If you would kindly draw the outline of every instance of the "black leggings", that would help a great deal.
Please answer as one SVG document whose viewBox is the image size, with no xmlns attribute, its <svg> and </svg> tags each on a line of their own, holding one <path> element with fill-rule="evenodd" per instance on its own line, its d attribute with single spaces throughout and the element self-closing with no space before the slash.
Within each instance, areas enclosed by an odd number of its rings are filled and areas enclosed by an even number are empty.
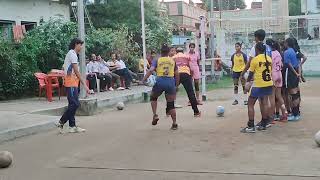
<svg viewBox="0 0 320 180">
<path fill-rule="evenodd" d="M 193 87 L 192 79 L 191 75 L 190 75 L 186 73 L 181 73 L 179 74 L 180 78 L 180 82 L 184 87 L 185 91 L 186 91 L 194 113 L 199 113 L 199 110 L 197 106 L 197 99 L 196 99 Z"/>
</svg>

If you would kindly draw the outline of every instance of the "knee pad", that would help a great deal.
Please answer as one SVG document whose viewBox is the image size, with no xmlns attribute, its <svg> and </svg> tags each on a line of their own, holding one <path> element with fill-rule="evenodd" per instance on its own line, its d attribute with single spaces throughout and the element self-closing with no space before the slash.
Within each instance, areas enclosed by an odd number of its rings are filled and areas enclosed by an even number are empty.
<svg viewBox="0 0 320 180">
<path fill-rule="evenodd" d="M 199 83 L 195 83 L 195 91 L 200 91 Z"/>
<path fill-rule="evenodd" d="M 158 97 L 152 96 L 150 96 L 150 101 L 157 101 Z"/>
<path fill-rule="evenodd" d="M 292 99 L 292 101 L 294 101 L 300 98 L 300 93 L 298 92 L 294 94 L 290 94 L 290 95 Z"/>
<path fill-rule="evenodd" d="M 174 102 L 175 101 L 171 102 L 167 102 L 167 109 L 166 107 L 167 112 L 168 112 L 173 109 L 175 109 Z"/>
<path fill-rule="evenodd" d="M 238 85 L 234 85 L 234 90 L 237 91 L 238 91 Z"/>
</svg>

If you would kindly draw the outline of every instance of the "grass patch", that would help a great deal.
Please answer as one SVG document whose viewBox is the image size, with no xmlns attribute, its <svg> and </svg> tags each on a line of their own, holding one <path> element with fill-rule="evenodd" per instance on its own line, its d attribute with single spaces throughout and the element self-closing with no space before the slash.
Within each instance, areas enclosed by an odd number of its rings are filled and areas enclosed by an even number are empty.
<svg viewBox="0 0 320 180">
<path fill-rule="evenodd" d="M 206 90 L 208 91 L 212 91 L 218 89 L 228 88 L 232 87 L 233 83 L 233 81 L 231 77 L 227 76 L 226 76 L 222 78 L 221 79 L 221 80 L 217 82 L 213 83 L 206 84 Z M 182 85 L 180 85 L 179 88 L 178 96 L 186 96 L 187 94 Z M 201 91 L 201 83 L 200 85 L 200 93 Z"/>
</svg>

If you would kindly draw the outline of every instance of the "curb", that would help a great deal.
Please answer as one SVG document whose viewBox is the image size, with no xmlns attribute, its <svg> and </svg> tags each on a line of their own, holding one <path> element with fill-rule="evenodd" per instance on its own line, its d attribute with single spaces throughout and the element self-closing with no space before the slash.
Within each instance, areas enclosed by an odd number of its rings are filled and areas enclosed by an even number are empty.
<svg viewBox="0 0 320 180">
<path fill-rule="evenodd" d="M 53 129 L 56 128 L 55 123 L 55 121 L 49 121 L 41 123 L 40 123 L 20 128 L 12 129 L 0 132 L 0 144 L 6 142 L 19 138 L 26 136 L 33 135 L 39 133 L 48 131 Z M 121 101 L 127 103 L 132 103 L 143 102 L 144 97 L 145 93 L 150 93 L 149 89 L 148 91 L 131 94 L 117 97 L 108 99 L 103 99 L 99 100 L 97 104 L 98 104 L 97 108 L 100 109 L 109 108 Z M 30 112 L 30 114 L 46 115 L 53 116 L 53 117 L 62 115 L 62 114 L 67 107 L 68 106 L 65 106 L 61 107 L 47 109 L 44 109 L 37 111 Z"/>
</svg>

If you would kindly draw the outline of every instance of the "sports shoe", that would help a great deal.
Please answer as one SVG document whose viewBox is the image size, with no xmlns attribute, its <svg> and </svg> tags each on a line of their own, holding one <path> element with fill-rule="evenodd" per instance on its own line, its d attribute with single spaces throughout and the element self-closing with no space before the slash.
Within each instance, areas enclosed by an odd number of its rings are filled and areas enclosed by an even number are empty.
<svg viewBox="0 0 320 180">
<path fill-rule="evenodd" d="M 124 90 L 126 89 L 122 87 L 118 87 L 117 90 Z"/>
<path fill-rule="evenodd" d="M 256 130 L 261 131 L 265 131 L 267 128 L 267 126 L 263 127 L 265 126 L 260 126 L 256 128 L 258 129 Z"/>
<path fill-rule="evenodd" d="M 295 117 L 295 121 L 298 121 L 302 118 L 300 117 L 302 116 L 298 115 L 296 116 Z"/>
<path fill-rule="evenodd" d="M 110 86 L 109 91 L 113 91 L 115 90 L 111 87 Z"/>
<path fill-rule="evenodd" d="M 237 105 L 238 103 L 238 101 L 236 100 L 231 104 L 233 105 Z"/>
<path fill-rule="evenodd" d="M 279 121 L 282 122 L 288 122 L 288 115 L 286 113 L 284 116 L 283 114 Z"/>
<path fill-rule="evenodd" d="M 171 128 L 169 129 L 173 130 L 177 130 L 178 128 L 178 124 L 172 124 Z"/>
<path fill-rule="evenodd" d="M 263 127 L 261 126 L 262 122 L 260 120 L 260 122 L 256 124 L 256 128 Z M 268 128 L 272 126 L 271 122 L 269 123 L 267 123 L 266 128 Z"/>
<path fill-rule="evenodd" d="M 248 105 L 248 101 L 244 101 L 244 105 Z"/>
<path fill-rule="evenodd" d="M 59 122 L 56 122 L 55 124 L 58 128 L 59 129 L 59 133 L 61 134 L 65 133 L 63 131 L 63 127 L 64 125 Z"/>
<path fill-rule="evenodd" d="M 279 121 L 280 119 L 280 115 L 279 114 L 275 114 L 274 117 L 274 121 Z"/>
<path fill-rule="evenodd" d="M 197 113 L 194 113 L 194 117 L 201 117 L 201 112 Z"/>
<path fill-rule="evenodd" d="M 295 121 L 295 116 L 291 115 L 289 115 L 287 119 L 289 121 Z"/>
<path fill-rule="evenodd" d="M 87 131 L 86 130 L 79 127 L 69 127 L 69 133 L 79 133 Z"/>
<path fill-rule="evenodd" d="M 248 127 L 241 129 L 240 132 L 243 133 L 255 133 L 256 131 L 255 132 L 255 127 Z"/>
<path fill-rule="evenodd" d="M 159 120 L 159 119 L 158 115 L 154 115 L 153 118 L 152 124 L 153 126 L 157 125 L 157 124 Z M 168 117 L 168 114 L 167 115 Z"/>
</svg>

